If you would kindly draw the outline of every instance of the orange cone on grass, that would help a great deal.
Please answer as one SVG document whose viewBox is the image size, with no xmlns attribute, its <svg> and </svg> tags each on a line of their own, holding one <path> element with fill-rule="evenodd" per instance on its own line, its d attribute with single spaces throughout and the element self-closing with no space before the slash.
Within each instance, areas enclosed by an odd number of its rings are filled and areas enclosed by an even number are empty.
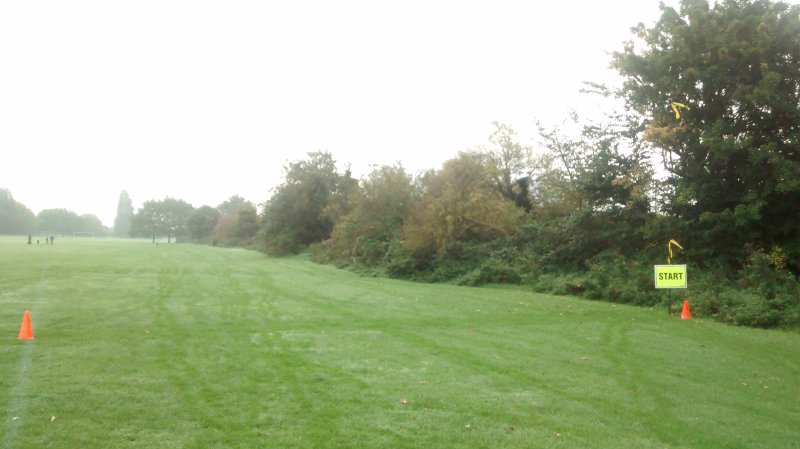
<svg viewBox="0 0 800 449">
<path fill-rule="evenodd" d="M 685 299 L 681 315 L 681 319 L 685 320 L 687 319 L 691 319 L 691 314 L 688 299 Z"/>
<path fill-rule="evenodd" d="M 18 339 L 26 340 L 30 340 L 34 339 L 30 319 L 30 312 L 25 310 L 23 321 L 20 330 L 19 334 Z"/>
</svg>

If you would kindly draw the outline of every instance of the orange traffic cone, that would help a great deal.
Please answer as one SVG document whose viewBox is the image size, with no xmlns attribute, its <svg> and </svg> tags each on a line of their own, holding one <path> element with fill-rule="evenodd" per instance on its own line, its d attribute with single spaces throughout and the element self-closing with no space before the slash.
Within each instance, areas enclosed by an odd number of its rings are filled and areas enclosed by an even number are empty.
<svg viewBox="0 0 800 449">
<path fill-rule="evenodd" d="M 685 299 L 681 315 L 681 319 L 685 320 L 687 319 L 691 319 L 691 314 L 688 299 Z"/>
<path fill-rule="evenodd" d="M 23 321 L 20 330 L 18 338 L 19 339 L 27 340 L 34 339 L 30 319 L 30 312 L 25 310 Z"/>
</svg>

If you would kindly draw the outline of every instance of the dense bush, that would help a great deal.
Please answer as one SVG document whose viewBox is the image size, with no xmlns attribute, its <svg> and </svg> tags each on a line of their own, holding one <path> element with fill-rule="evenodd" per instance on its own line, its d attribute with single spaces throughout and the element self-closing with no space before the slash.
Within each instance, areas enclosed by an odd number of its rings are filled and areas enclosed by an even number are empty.
<svg viewBox="0 0 800 449">
<path fill-rule="evenodd" d="M 761 252 L 755 252 L 748 266 L 732 274 L 718 266 L 703 268 L 689 265 L 689 289 L 673 292 L 673 306 L 678 307 L 684 298 L 688 298 L 695 316 L 712 318 L 720 321 L 744 326 L 800 328 L 800 280 L 784 269 L 773 265 L 768 256 Z M 666 306 L 670 292 L 655 289 L 653 279 L 653 265 L 661 261 L 633 260 L 613 255 L 603 255 L 592 260 L 584 272 L 554 272 L 539 275 L 526 281 L 535 291 L 559 294 L 581 295 L 588 298 L 629 304 Z"/>
</svg>

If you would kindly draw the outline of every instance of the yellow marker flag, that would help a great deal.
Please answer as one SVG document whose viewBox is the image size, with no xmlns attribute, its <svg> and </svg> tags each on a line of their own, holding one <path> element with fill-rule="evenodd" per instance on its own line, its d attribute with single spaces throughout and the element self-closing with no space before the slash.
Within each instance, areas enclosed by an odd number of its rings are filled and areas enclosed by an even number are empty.
<svg viewBox="0 0 800 449">
<path fill-rule="evenodd" d="M 668 250 L 669 256 L 667 260 L 667 264 L 671 264 L 672 254 L 673 256 L 672 249 L 672 245 L 674 245 L 683 250 L 683 248 L 676 240 L 672 239 L 668 242 Z"/>
<path fill-rule="evenodd" d="M 675 114 L 675 116 L 676 120 L 680 120 L 681 114 L 680 116 L 679 108 L 684 108 L 688 110 L 690 109 L 689 107 L 684 104 L 677 102 L 671 102 L 671 107 Z"/>
</svg>

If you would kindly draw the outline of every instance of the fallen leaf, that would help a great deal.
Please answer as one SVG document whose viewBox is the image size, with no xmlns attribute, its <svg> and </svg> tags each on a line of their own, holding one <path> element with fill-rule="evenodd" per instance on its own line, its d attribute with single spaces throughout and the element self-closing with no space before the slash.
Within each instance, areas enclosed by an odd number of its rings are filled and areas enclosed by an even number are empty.
<svg viewBox="0 0 800 449">
<path fill-rule="evenodd" d="M 556 432 L 555 435 L 557 437 L 561 437 L 561 434 L 558 432 Z"/>
<path fill-rule="evenodd" d="M 51 416 L 50 419 L 51 423 L 52 422 L 56 420 L 56 416 Z"/>
<path fill-rule="evenodd" d="M 15 417 L 13 417 L 12 420 L 18 420 L 21 418 L 17 416 Z"/>
<path fill-rule="evenodd" d="M 510 432 L 514 432 L 516 430 L 515 427 L 511 426 L 509 428 L 508 426 L 507 432 L 512 433 Z"/>
<path fill-rule="evenodd" d="M 472 428 L 471 424 L 467 424 L 465 425 L 465 429 L 471 430 L 470 429 Z"/>
<path fill-rule="evenodd" d="M 423 385 L 428 383 L 424 380 L 421 380 L 419 383 Z"/>
<path fill-rule="evenodd" d="M 583 356 L 579 359 L 582 360 L 588 360 L 588 357 L 584 356 Z"/>
<path fill-rule="evenodd" d="M 409 400 L 405 398 L 401 398 L 400 401 L 400 403 L 406 405 L 410 403 L 410 401 Z"/>
</svg>

